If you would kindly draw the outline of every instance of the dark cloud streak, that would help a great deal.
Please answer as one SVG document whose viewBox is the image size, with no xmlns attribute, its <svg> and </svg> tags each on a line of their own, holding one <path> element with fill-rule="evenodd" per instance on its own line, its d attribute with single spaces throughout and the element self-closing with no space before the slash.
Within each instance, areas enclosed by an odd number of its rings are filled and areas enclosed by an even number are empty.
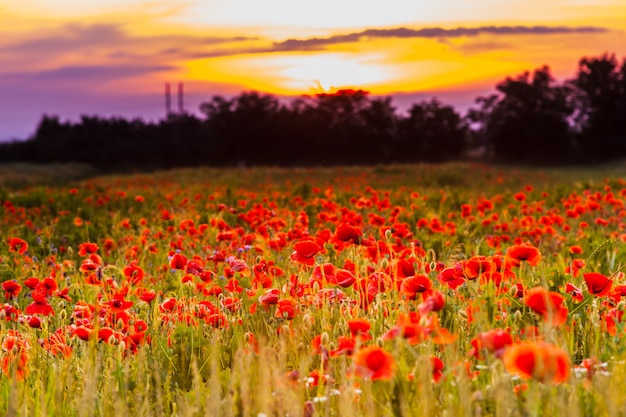
<svg viewBox="0 0 626 417">
<path fill-rule="evenodd" d="M 369 29 L 359 32 L 322 38 L 294 39 L 274 43 L 274 51 L 296 51 L 321 50 L 330 45 L 355 42 L 368 38 L 423 38 L 430 39 L 468 37 L 474 37 L 482 34 L 503 35 L 539 35 L 604 33 L 609 31 L 605 28 L 586 26 L 582 27 L 546 26 L 484 26 L 472 28 L 463 27 L 448 29 L 435 27 L 418 29 L 413 29 L 404 27 L 387 29 Z"/>
</svg>

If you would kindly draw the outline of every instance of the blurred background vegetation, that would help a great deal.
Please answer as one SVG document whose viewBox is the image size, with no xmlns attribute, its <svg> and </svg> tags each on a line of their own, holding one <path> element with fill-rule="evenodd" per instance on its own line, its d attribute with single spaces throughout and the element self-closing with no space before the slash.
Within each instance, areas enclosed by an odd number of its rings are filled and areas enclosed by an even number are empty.
<svg viewBox="0 0 626 417">
<path fill-rule="evenodd" d="M 65 122 L 52 115 L 44 115 L 32 137 L 0 144 L 0 162 L 85 164 L 103 172 L 140 171 L 200 166 L 282 166 L 286 167 L 431 163 L 468 160 L 519 165 L 549 166 L 566 165 L 572 166 L 593 165 L 623 160 L 626 156 L 626 58 L 620 64 L 614 54 L 605 54 L 598 57 L 580 59 L 575 77 L 560 83 L 556 82 L 547 66 L 506 79 L 496 85 L 496 93 L 476 99 L 476 106 L 463 115 L 435 98 L 414 104 L 403 115 L 397 112 L 391 98 L 373 98 L 364 90 L 342 90 L 332 93 L 304 96 L 288 103 L 281 102 L 277 97 L 252 91 L 230 98 L 215 96 L 200 106 L 201 117 L 184 112 L 171 114 L 157 123 L 147 123 L 140 119 L 107 118 L 83 115 L 79 122 Z"/>
</svg>

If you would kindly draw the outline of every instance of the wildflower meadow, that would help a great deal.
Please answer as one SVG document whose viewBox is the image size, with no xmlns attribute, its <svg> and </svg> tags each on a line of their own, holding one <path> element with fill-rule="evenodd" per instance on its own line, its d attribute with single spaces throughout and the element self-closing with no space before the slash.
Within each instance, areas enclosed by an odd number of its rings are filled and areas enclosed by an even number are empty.
<svg viewBox="0 0 626 417">
<path fill-rule="evenodd" d="M 626 416 L 626 357 L 624 312 L 626 303 L 626 177 L 623 167 L 583 171 L 519 169 L 462 164 L 286 169 L 273 168 L 219 169 L 202 168 L 113 176 L 0 188 L 0 414 L 8 416 L 408 416 Z"/>
</svg>

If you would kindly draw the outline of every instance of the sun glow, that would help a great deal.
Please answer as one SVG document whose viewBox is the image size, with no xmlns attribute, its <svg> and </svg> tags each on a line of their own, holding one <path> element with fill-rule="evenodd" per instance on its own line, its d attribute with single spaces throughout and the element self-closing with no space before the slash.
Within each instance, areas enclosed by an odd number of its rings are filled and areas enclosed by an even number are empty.
<svg viewBox="0 0 626 417">
<path fill-rule="evenodd" d="M 289 56 L 271 59 L 267 61 L 268 67 L 280 68 L 276 72 L 285 80 L 280 83 L 287 88 L 299 91 L 314 90 L 330 91 L 338 88 L 357 87 L 367 88 L 377 84 L 388 82 L 393 78 L 393 69 L 377 63 L 370 56 L 349 56 L 343 53 L 328 53 L 309 56 Z"/>
<path fill-rule="evenodd" d="M 332 52 L 312 55 L 293 54 L 285 56 L 249 56 L 197 61 L 190 65 L 188 75 L 197 80 L 208 81 L 218 81 L 233 84 L 238 84 L 247 89 L 261 89 L 270 93 L 285 94 L 296 94 L 325 92 L 340 88 L 356 87 L 365 89 L 390 82 L 396 74 L 394 69 L 377 62 L 376 57 L 364 55 L 354 56 L 343 53 Z"/>
</svg>

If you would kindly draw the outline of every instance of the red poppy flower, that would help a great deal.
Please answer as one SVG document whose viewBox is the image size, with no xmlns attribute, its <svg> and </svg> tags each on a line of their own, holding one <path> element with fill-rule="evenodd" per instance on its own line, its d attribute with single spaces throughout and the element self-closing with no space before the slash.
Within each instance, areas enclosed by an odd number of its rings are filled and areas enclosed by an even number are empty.
<svg viewBox="0 0 626 417">
<path fill-rule="evenodd" d="M 420 325 L 420 316 L 416 313 L 412 313 L 408 314 L 404 313 L 399 313 L 396 321 L 396 325 L 383 334 L 382 339 L 385 340 L 390 340 L 399 337 L 405 338 L 410 345 L 415 345 L 420 343 L 427 339 L 431 331 L 430 328 Z"/>
<path fill-rule="evenodd" d="M 11 252 L 15 252 L 21 255 L 23 255 L 28 249 L 28 243 L 22 239 L 15 237 L 8 239 L 9 251 Z"/>
<path fill-rule="evenodd" d="M 40 288 L 33 291 L 31 295 L 34 301 L 25 308 L 24 312 L 29 315 L 34 315 L 38 314 L 46 316 L 50 316 L 54 315 L 54 311 L 52 307 L 48 302 L 45 290 L 46 289 Z"/>
<path fill-rule="evenodd" d="M 604 275 L 599 273 L 592 273 L 584 273 L 583 276 L 587 285 L 589 293 L 595 296 L 599 297 L 603 297 L 607 296 L 610 292 L 612 287 L 613 281 Z"/>
<path fill-rule="evenodd" d="M 452 333 L 447 329 L 441 326 L 436 322 L 431 325 L 429 330 L 430 334 L 429 335 L 434 344 L 448 345 L 453 343 L 457 340 L 458 335 Z"/>
<path fill-rule="evenodd" d="M 243 259 L 238 259 L 233 257 L 229 257 L 226 261 L 227 261 L 232 272 L 236 272 L 245 277 L 249 276 L 251 272 L 250 268 Z"/>
<path fill-rule="evenodd" d="M 399 259 L 396 268 L 396 275 L 398 279 L 401 279 L 413 276 L 415 273 L 414 263 L 406 259 Z"/>
<path fill-rule="evenodd" d="M 240 293 L 244 290 L 243 289 L 239 284 L 239 280 L 235 279 L 236 278 L 230 278 L 226 286 L 224 288 L 229 291 L 233 293 Z"/>
<path fill-rule="evenodd" d="M 491 257 L 481 256 L 475 256 L 463 262 L 462 263 L 464 276 L 470 280 L 474 279 L 483 274 L 490 274 L 496 272 L 497 265 L 496 264 Z"/>
<path fill-rule="evenodd" d="M 517 244 L 508 248 L 506 252 L 506 258 L 511 261 L 515 265 L 519 265 L 521 261 L 526 261 L 529 265 L 536 266 L 541 259 L 541 254 L 539 249 L 529 244 Z"/>
<path fill-rule="evenodd" d="M 138 288 L 137 293 L 138 297 L 143 301 L 147 303 L 150 303 L 156 296 L 156 292 L 153 290 L 149 290 L 145 288 Z"/>
<path fill-rule="evenodd" d="M 568 282 L 566 285 L 565 290 L 566 293 L 570 294 L 575 301 L 579 302 L 583 301 L 583 295 L 582 291 L 571 283 Z"/>
<path fill-rule="evenodd" d="M 536 287 L 527 291 L 525 298 L 525 304 L 543 317 L 545 321 L 557 325 L 563 324 L 567 319 L 568 310 L 564 304 L 564 298 L 560 293 L 552 292 L 542 287 Z"/>
<path fill-rule="evenodd" d="M 37 328 L 37 329 L 41 328 L 41 321 L 38 317 L 34 316 L 27 316 L 26 319 L 27 324 L 32 328 Z"/>
<path fill-rule="evenodd" d="M 369 346 L 361 349 L 354 354 L 353 358 L 354 370 L 357 375 L 368 378 L 372 380 L 388 380 L 392 378 L 395 372 L 395 362 L 393 356 L 382 348 L 378 346 Z"/>
<path fill-rule="evenodd" d="M 92 329 L 86 326 L 78 326 L 74 328 L 73 329 L 73 334 L 82 340 L 87 341 L 90 339 L 93 331 Z"/>
<path fill-rule="evenodd" d="M 90 242 L 87 242 L 79 244 L 79 250 L 78 252 L 79 256 L 86 256 L 97 252 L 99 248 L 97 244 L 95 243 Z"/>
<path fill-rule="evenodd" d="M 96 271 L 99 267 L 103 265 L 103 260 L 99 255 L 95 254 L 90 254 L 81 264 L 79 270 L 84 273 L 87 274 L 93 271 Z"/>
<path fill-rule="evenodd" d="M 20 293 L 22 286 L 13 280 L 9 280 L 2 283 L 2 287 L 5 292 L 5 298 L 6 300 L 10 300 L 16 297 Z"/>
<path fill-rule="evenodd" d="M 108 255 L 112 249 L 113 250 L 116 246 L 116 245 L 115 241 L 111 238 L 107 238 L 105 239 L 104 240 L 104 250 Z"/>
<path fill-rule="evenodd" d="M 39 286 L 41 282 L 38 278 L 34 277 L 31 277 L 24 280 L 24 285 L 29 288 L 33 290 Z"/>
<path fill-rule="evenodd" d="M 603 314 L 603 324 L 606 329 L 607 333 L 614 337 L 617 334 L 618 324 L 622 322 L 623 314 L 624 316 L 624 311 L 621 311 L 615 308 L 612 308 Z"/>
<path fill-rule="evenodd" d="M 97 333 L 99 340 L 106 343 L 115 344 L 123 339 L 124 337 L 123 333 L 115 331 L 110 327 L 106 326 L 99 329 Z"/>
<path fill-rule="evenodd" d="M 412 300 L 416 299 L 417 293 L 423 293 L 432 289 L 432 283 L 430 279 L 425 275 L 417 275 L 412 277 L 406 278 L 401 282 L 400 289 L 400 293 L 407 297 L 408 299 Z"/>
<path fill-rule="evenodd" d="M 577 245 L 572 245 L 574 246 L 570 246 L 569 250 L 571 254 L 582 254 L 583 252 L 583 250 L 581 246 Z"/>
<path fill-rule="evenodd" d="M 55 279 L 50 277 L 45 277 L 47 278 L 42 279 L 40 283 L 37 287 L 42 288 L 48 296 L 49 295 L 53 295 L 56 291 L 58 289 L 58 285 Z"/>
<path fill-rule="evenodd" d="M 328 283 L 336 283 L 336 275 L 335 277 L 336 268 L 334 264 L 330 263 L 324 263 L 319 265 L 316 265 L 311 274 L 311 279 L 309 283 L 312 284 L 314 281 L 319 283 L 321 287 L 322 286 Z"/>
<path fill-rule="evenodd" d="M 101 304 L 108 307 L 108 311 L 113 314 L 114 313 L 118 313 L 127 310 L 132 307 L 134 303 L 130 301 L 125 300 L 124 294 L 120 293 L 114 295 L 112 299 Z"/>
<path fill-rule="evenodd" d="M 361 318 L 352 319 L 348 320 L 348 325 L 350 332 L 352 336 L 356 336 L 360 334 L 366 333 L 371 329 L 371 325 L 368 319 Z"/>
<path fill-rule="evenodd" d="M 124 276 L 129 279 L 131 284 L 137 284 L 141 282 L 145 275 L 143 269 L 138 266 L 134 263 L 132 263 L 123 268 L 123 272 Z"/>
<path fill-rule="evenodd" d="M 436 356 L 432 356 L 431 360 L 432 368 L 432 377 L 435 382 L 439 382 L 442 379 L 443 375 L 444 364 L 442 360 Z"/>
<path fill-rule="evenodd" d="M 66 339 L 65 329 L 60 328 L 50 335 L 48 339 L 42 342 L 42 347 L 53 355 L 61 355 L 66 358 L 70 358 L 72 351 L 72 347 L 68 346 Z"/>
<path fill-rule="evenodd" d="M 322 247 L 312 240 L 305 240 L 297 242 L 294 246 L 294 251 L 291 255 L 291 259 L 296 262 L 303 263 L 310 265 L 314 265 L 314 256 L 323 249 Z"/>
<path fill-rule="evenodd" d="M 337 342 L 337 348 L 330 351 L 329 353 L 331 357 L 336 357 L 342 355 L 351 356 L 356 348 L 356 341 L 353 337 L 339 336 Z"/>
<path fill-rule="evenodd" d="M 557 346 L 544 342 L 521 342 L 510 346 L 505 350 L 503 358 L 504 365 L 507 371 L 524 379 L 535 379 L 542 382 L 547 382 L 560 383 L 566 381 L 570 374 L 570 362 L 568 354 L 564 350 Z"/>
<path fill-rule="evenodd" d="M 424 301 L 418 305 L 418 310 L 421 315 L 426 315 L 431 312 L 436 312 L 442 310 L 445 305 L 445 297 L 440 291 L 436 290 L 428 290 L 422 294 Z"/>
<path fill-rule="evenodd" d="M 4 305 L 0 305 L 0 315 L 6 319 L 8 321 L 16 321 L 21 314 L 21 311 L 10 305 L 6 303 Z"/>
<path fill-rule="evenodd" d="M 220 300 L 220 305 L 227 310 L 231 312 L 235 312 L 241 308 L 241 301 L 239 298 L 235 297 L 225 297 Z"/>
<path fill-rule="evenodd" d="M 461 207 L 461 217 L 464 218 L 471 216 L 472 210 L 472 206 L 469 204 L 462 204 Z"/>
<path fill-rule="evenodd" d="M 470 355 L 474 356 L 479 359 L 482 358 L 482 351 L 484 350 L 495 355 L 497 357 L 501 357 L 507 347 L 513 343 L 513 339 L 509 332 L 502 329 L 496 328 L 480 333 L 471 342 L 473 348 L 470 352 Z"/>
<path fill-rule="evenodd" d="M 167 312 L 172 312 L 176 308 L 178 303 L 176 298 L 171 297 L 167 299 L 161 303 L 159 307 L 160 311 L 164 313 Z"/>
<path fill-rule="evenodd" d="M 280 292 L 279 290 L 274 288 L 269 288 L 271 289 L 267 289 L 265 293 L 259 297 L 259 302 L 263 305 L 272 305 L 277 304 L 280 297 Z"/>
<path fill-rule="evenodd" d="M 351 271 L 341 268 L 337 268 L 335 274 L 336 282 L 339 286 L 343 288 L 347 288 L 351 286 L 356 282 L 356 278 Z"/>
<path fill-rule="evenodd" d="M 186 266 L 188 261 L 186 257 L 183 255 L 179 253 L 175 253 L 175 254 L 171 256 L 169 260 L 169 264 L 170 268 L 177 270 L 181 270 L 185 269 Z"/>
<path fill-rule="evenodd" d="M 27 375 L 29 370 L 27 365 L 29 360 L 28 351 L 30 347 L 29 343 L 24 339 L 20 333 L 14 330 L 8 330 L 2 341 L 2 351 L 4 352 L 0 365 L 4 373 L 8 377 L 15 375 L 16 379 L 21 380 Z"/>
<path fill-rule="evenodd" d="M 277 305 L 277 309 L 275 313 L 275 317 L 279 318 L 292 319 L 295 317 L 296 311 L 296 301 L 292 299 L 279 299 Z"/>
<path fill-rule="evenodd" d="M 342 223 L 336 230 L 331 240 L 345 243 L 347 242 L 351 242 L 355 244 L 359 244 L 362 237 L 362 232 L 360 228 L 351 225 L 347 223 Z"/>
<path fill-rule="evenodd" d="M 585 267 L 585 261 L 582 259 L 573 259 L 570 264 L 565 268 L 564 272 L 570 274 L 571 274 L 575 277 L 578 277 L 579 273 L 580 270 Z"/>
<path fill-rule="evenodd" d="M 437 277 L 439 281 L 447 285 L 450 289 L 454 290 L 465 283 L 465 277 L 462 269 L 459 265 L 459 267 L 454 267 L 446 268 L 441 271 Z"/>
</svg>

